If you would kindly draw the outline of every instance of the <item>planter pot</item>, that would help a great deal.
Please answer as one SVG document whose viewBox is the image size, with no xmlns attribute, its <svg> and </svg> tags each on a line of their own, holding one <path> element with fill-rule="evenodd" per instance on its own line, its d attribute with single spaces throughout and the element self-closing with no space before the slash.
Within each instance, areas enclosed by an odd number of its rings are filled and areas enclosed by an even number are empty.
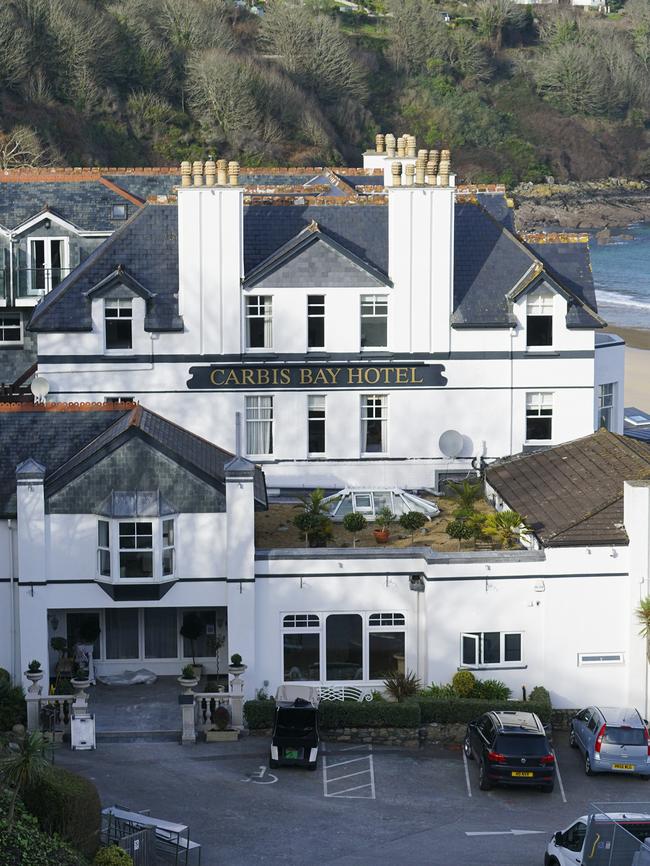
<svg viewBox="0 0 650 866">
<path fill-rule="evenodd" d="M 229 730 L 208 730 L 205 732 L 206 742 L 233 742 L 238 740 L 239 736 L 239 731 L 227 729 Z"/>
<path fill-rule="evenodd" d="M 375 539 L 378 544 L 385 544 L 388 542 L 390 535 L 390 530 L 386 529 L 374 529 L 373 532 Z"/>
<path fill-rule="evenodd" d="M 198 679 L 194 678 L 190 679 L 181 676 L 176 679 L 185 690 L 185 693 L 188 694 L 192 693 L 192 689 L 198 685 Z"/>
<path fill-rule="evenodd" d="M 25 670 L 24 674 L 26 678 L 30 680 L 31 684 L 28 690 L 28 694 L 40 694 L 42 690 L 38 683 L 43 679 L 44 673 L 43 671 L 34 672 L 26 671 Z"/>
<path fill-rule="evenodd" d="M 247 665 L 243 664 L 238 666 L 232 665 L 229 666 L 229 672 L 234 676 L 239 676 L 244 673 L 247 669 Z"/>
<path fill-rule="evenodd" d="M 88 678 L 80 679 L 76 678 L 72 678 L 70 681 L 72 686 L 77 690 L 81 692 L 88 688 L 90 685 L 90 679 Z"/>
</svg>

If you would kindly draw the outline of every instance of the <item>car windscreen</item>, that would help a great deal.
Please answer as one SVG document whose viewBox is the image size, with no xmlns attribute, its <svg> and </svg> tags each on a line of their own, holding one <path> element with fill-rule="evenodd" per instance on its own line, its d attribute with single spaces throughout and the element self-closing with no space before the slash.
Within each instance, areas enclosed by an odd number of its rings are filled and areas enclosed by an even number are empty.
<svg viewBox="0 0 650 866">
<path fill-rule="evenodd" d="M 510 755 L 521 756 L 542 756 L 549 753 L 549 747 L 545 737 L 541 736 L 518 734 L 501 734 L 497 738 L 494 750 L 506 756 Z"/>
<path fill-rule="evenodd" d="M 277 731 L 285 735 L 288 733 L 308 733 L 313 731 L 315 727 L 316 713 L 315 709 L 285 708 L 279 708 L 277 716 Z"/>
<path fill-rule="evenodd" d="M 628 746 L 642 746 L 646 744 L 645 734 L 644 730 L 640 728 L 620 727 L 614 727 L 606 726 L 603 742 L 611 745 Z"/>
</svg>

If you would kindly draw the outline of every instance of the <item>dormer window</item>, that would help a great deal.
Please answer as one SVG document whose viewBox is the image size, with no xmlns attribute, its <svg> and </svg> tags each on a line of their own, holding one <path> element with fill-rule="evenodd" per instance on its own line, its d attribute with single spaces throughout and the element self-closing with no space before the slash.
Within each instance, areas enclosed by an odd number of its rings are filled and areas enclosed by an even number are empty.
<svg viewBox="0 0 650 866">
<path fill-rule="evenodd" d="M 546 289 L 529 294 L 527 298 L 527 346 L 532 348 L 553 346 L 553 316 L 554 294 Z"/>
<path fill-rule="evenodd" d="M 132 300 L 128 298 L 116 298 L 114 299 L 105 299 L 104 306 L 105 332 L 105 345 L 107 350 L 132 350 L 132 321 L 133 317 Z"/>
<path fill-rule="evenodd" d="M 111 219 L 116 220 L 127 220 L 127 204 L 113 204 L 111 207 Z"/>
</svg>

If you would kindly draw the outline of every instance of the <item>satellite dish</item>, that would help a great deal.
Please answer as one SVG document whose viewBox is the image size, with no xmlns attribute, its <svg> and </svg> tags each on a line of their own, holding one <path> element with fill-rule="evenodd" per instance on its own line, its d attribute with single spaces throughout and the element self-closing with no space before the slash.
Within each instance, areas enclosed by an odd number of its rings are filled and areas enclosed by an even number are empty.
<svg viewBox="0 0 650 866">
<path fill-rule="evenodd" d="M 49 392 L 49 382 L 44 377 L 37 375 L 33 380 L 30 387 L 32 393 L 36 399 L 43 399 Z"/>
<path fill-rule="evenodd" d="M 439 449 L 447 458 L 454 458 L 459 456 L 463 449 L 464 440 L 462 434 L 455 430 L 447 430 L 440 435 L 439 442 Z"/>
</svg>

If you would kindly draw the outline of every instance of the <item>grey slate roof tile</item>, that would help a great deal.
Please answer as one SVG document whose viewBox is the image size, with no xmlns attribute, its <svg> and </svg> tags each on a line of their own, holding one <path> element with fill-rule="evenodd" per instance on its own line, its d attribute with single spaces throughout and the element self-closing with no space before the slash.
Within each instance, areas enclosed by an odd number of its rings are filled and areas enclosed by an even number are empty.
<svg viewBox="0 0 650 866">
<path fill-rule="evenodd" d="M 19 182 L 3 181 L 0 185 L 0 225 L 12 229 L 32 218 L 48 206 L 64 219 L 80 229 L 87 231 L 113 231 L 123 224 L 123 220 L 111 220 L 111 206 L 115 204 L 126 205 L 128 216 L 138 209 L 117 193 L 107 188 L 97 181 L 66 182 Z"/>
</svg>

